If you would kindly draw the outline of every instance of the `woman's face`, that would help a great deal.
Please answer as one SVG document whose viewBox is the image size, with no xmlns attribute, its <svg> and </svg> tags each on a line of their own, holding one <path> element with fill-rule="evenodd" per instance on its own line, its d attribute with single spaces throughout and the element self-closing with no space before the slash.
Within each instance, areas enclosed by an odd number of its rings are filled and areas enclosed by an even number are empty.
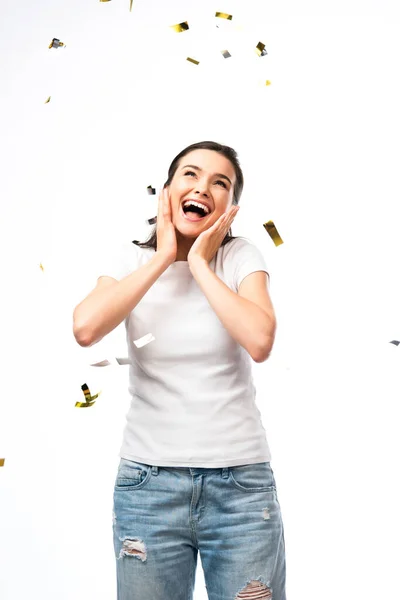
<svg viewBox="0 0 400 600">
<path fill-rule="evenodd" d="M 172 221 L 175 227 L 183 236 L 196 237 L 211 226 L 232 206 L 234 186 L 236 179 L 234 167 L 226 157 L 214 151 L 199 149 L 189 153 L 182 158 L 171 183 L 169 187 L 172 213 Z M 189 199 L 205 204 L 209 209 L 209 213 L 198 221 L 191 221 L 184 217 L 182 205 Z M 190 212 L 189 218 L 196 217 Z"/>
</svg>

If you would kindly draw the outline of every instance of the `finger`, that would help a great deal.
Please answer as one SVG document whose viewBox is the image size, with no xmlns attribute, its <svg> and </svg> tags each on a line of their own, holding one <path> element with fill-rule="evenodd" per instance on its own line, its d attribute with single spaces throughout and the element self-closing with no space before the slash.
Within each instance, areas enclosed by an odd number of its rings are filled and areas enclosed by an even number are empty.
<svg viewBox="0 0 400 600">
<path fill-rule="evenodd" d="M 164 204 L 164 199 L 163 190 L 161 190 L 159 194 L 158 210 L 157 217 L 158 222 L 160 222 L 162 217 Z"/>
<path fill-rule="evenodd" d="M 231 210 L 227 215 L 227 221 L 232 222 L 235 217 L 237 213 L 237 211 L 235 210 Z"/>
<path fill-rule="evenodd" d="M 168 188 L 165 188 L 164 200 L 164 214 L 166 218 L 167 216 L 167 220 L 171 218 L 171 210 L 170 197 Z"/>
<path fill-rule="evenodd" d="M 230 209 L 230 211 L 223 213 L 219 219 L 218 219 L 214 225 L 218 227 L 219 225 L 221 228 L 225 228 L 229 223 L 229 227 L 234 218 L 236 214 L 236 212 L 232 212 Z"/>
<path fill-rule="evenodd" d="M 236 215 L 238 211 L 235 211 L 231 213 L 225 223 L 226 227 L 229 229 L 233 222 Z"/>
</svg>

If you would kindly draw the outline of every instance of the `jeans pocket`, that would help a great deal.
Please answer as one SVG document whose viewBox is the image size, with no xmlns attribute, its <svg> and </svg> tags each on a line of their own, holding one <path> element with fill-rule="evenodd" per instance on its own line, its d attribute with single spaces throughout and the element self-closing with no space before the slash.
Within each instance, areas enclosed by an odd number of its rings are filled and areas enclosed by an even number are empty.
<svg viewBox="0 0 400 600">
<path fill-rule="evenodd" d="M 150 479 L 151 475 L 151 466 L 122 458 L 121 458 L 115 482 L 114 491 L 130 491 L 144 487 Z"/>
<path fill-rule="evenodd" d="M 262 462 L 253 464 L 230 467 L 230 474 L 229 481 L 237 488 L 245 492 L 258 492 L 276 492 L 276 484 L 273 472 L 269 462 Z"/>
</svg>

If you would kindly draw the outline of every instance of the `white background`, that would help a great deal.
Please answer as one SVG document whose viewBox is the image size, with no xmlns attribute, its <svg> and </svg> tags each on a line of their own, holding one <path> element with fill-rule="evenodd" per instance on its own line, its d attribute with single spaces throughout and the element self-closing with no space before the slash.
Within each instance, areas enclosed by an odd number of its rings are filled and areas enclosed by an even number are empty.
<svg viewBox="0 0 400 600">
<path fill-rule="evenodd" d="M 123 324 L 94 348 L 80 348 L 72 336 L 72 310 L 95 285 L 101 258 L 123 240 L 146 239 L 151 228 L 144 221 L 156 214 L 157 197 L 147 196 L 147 185 L 159 188 L 175 155 L 188 144 L 209 139 L 233 146 L 238 151 L 246 182 L 232 234 L 249 237 L 261 249 L 271 270 L 271 294 L 279 323 L 271 359 L 254 367 L 258 405 L 268 437 L 285 530 L 288 600 L 351 600 L 370 597 L 396 598 L 400 497 L 398 493 L 400 348 L 388 342 L 400 338 L 399 297 L 399 182 L 400 96 L 398 79 L 400 54 L 399 15 L 395 2 L 345 0 L 326 2 L 136 0 L 130 13 L 128 0 L 100 3 L 95 0 L 2 0 L 0 11 L 1 111 L 1 249 L 2 253 L 0 455 L 7 460 L 0 470 L 0 597 L 5 600 L 111 600 L 116 598 L 114 553 L 112 545 L 112 494 L 128 404 L 127 366 L 89 367 L 96 360 L 126 356 Z M 75 409 L 84 382 L 101 396 L 91 409 Z M 285 243 L 276 248 L 261 224 L 273 219 Z M 207 598 L 199 559 L 195 600 Z M 169 26 L 188 19 L 190 30 L 178 35 Z M 233 22 L 221 24 L 214 11 L 233 13 Z M 259 59 L 253 49 L 261 40 L 269 54 Z M 47 49 L 53 36 L 66 43 L 66 48 Z M 228 48 L 233 57 L 225 60 L 219 52 Z M 198 67 L 185 60 L 188 55 L 200 61 Z"/>
</svg>

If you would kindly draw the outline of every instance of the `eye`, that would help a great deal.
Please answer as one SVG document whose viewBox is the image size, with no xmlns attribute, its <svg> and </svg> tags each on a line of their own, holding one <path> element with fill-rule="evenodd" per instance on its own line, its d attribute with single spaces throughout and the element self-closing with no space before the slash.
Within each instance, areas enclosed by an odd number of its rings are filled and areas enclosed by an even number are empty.
<svg viewBox="0 0 400 600">
<path fill-rule="evenodd" d="M 221 180 L 217 180 L 216 184 L 217 183 L 222 184 L 223 187 L 227 189 L 227 185 Z M 192 171 L 186 171 L 185 173 L 185 177 L 187 175 L 197 175 Z"/>
</svg>

